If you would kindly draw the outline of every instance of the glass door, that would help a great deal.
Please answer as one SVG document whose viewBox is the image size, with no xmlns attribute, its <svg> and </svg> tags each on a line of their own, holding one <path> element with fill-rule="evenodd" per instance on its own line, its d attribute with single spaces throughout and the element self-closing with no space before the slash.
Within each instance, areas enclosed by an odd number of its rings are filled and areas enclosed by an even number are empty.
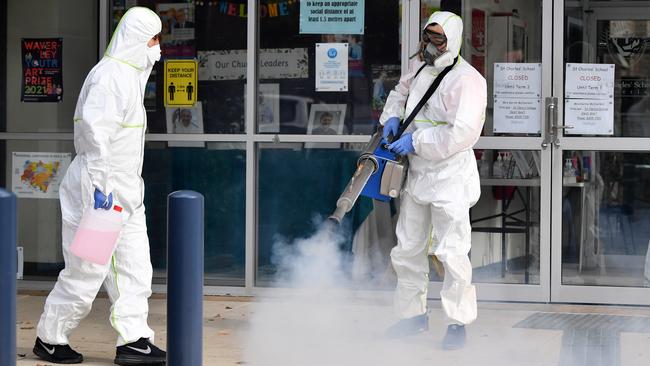
<svg viewBox="0 0 650 366">
<path fill-rule="evenodd" d="M 555 2 L 554 30 L 553 95 L 557 97 L 557 119 L 553 119 L 552 156 L 552 206 L 554 211 L 552 226 L 552 301 L 566 302 L 627 304 L 650 304 L 650 252 L 650 107 L 650 7 L 635 1 Z"/>
<path fill-rule="evenodd" d="M 461 56 L 486 78 L 488 87 L 488 104 L 483 133 L 474 150 L 481 177 L 482 192 L 480 200 L 471 210 L 472 232 L 472 247 L 470 256 L 473 267 L 473 279 L 480 300 L 521 301 L 549 301 L 550 287 L 550 185 L 551 149 L 547 142 L 549 135 L 545 126 L 547 115 L 546 98 L 551 96 L 551 55 L 552 1 L 504 0 L 498 2 L 483 0 L 446 1 L 422 0 L 419 5 L 419 22 L 412 21 L 409 55 L 416 52 L 421 29 L 431 13 L 437 10 L 451 11 L 462 16 L 464 25 L 464 38 Z M 441 289 L 440 279 L 431 271 L 430 295 L 435 297 Z"/>
</svg>

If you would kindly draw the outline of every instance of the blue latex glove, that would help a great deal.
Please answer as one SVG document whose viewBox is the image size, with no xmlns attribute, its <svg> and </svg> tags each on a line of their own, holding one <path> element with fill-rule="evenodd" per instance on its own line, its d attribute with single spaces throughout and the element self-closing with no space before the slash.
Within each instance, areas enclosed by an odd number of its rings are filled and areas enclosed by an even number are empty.
<svg viewBox="0 0 650 366">
<path fill-rule="evenodd" d="M 398 140 L 392 143 L 388 147 L 388 149 L 400 155 L 404 155 L 415 152 L 415 149 L 413 145 L 412 133 L 404 133 Z"/>
<path fill-rule="evenodd" d="M 105 210 L 108 210 L 112 208 L 113 198 L 113 196 L 111 192 L 108 196 L 108 197 L 98 189 L 96 188 L 94 192 L 94 209 L 97 209 L 101 208 Z"/>
<path fill-rule="evenodd" d="M 392 117 L 388 119 L 384 125 L 382 134 L 384 142 L 388 142 L 387 138 L 391 133 L 394 137 L 397 133 L 399 128 L 400 123 L 400 119 L 396 117 Z"/>
</svg>

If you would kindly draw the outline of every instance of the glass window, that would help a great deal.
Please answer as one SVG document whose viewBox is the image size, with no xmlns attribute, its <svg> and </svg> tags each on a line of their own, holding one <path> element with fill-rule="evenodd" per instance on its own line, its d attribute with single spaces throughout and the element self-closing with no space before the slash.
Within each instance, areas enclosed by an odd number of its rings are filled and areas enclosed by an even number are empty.
<svg viewBox="0 0 650 366">
<path fill-rule="evenodd" d="M 562 214 L 562 283 L 569 285 L 587 285 L 633 287 L 650 286 L 650 192 L 647 188 L 650 183 L 650 154 L 644 153 L 605 151 L 564 151 Z"/>
<path fill-rule="evenodd" d="M 276 269 L 273 259 L 274 244 L 281 242 L 291 243 L 297 239 L 310 237 L 315 233 L 319 223 L 330 215 L 336 207 L 336 201 L 353 175 L 360 152 L 357 148 L 346 145 L 345 149 L 339 149 L 340 143 L 283 143 L 281 144 L 260 144 L 258 151 L 259 182 L 258 187 L 258 252 L 257 286 L 266 286 L 272 283 Z M 353 209 L 345 216 L 344 226 L 346 239 L 341 248 L 343 252 L 351 253 L 355 241 L 360 239 L 352 236 L 368 217 L 373 208 L 373 201 L 360 196 Z M 394 233 L 390 219 L 390 207 L 388 211 L 389 231 L 391 238 Z M 384 253 L 384 257 L 388 260 L 388 252 L 395 242 L 391 242 Z"/>
<path fill-rule="evenodd" d="M 0 125 L 0 132 L 73 132 L 73 115 L 79 91 L 88 72 L 97 63 L 98 37 L 98 1 L 72 0 L 62 3 L 56 0 L 42 0 L 35 7 L 33 3 L 16 0 L 8 0 L 7 5 L 7 12 L 1 15 L 7 27 L 6 42 L 3 48 L 6 49 L 6 99 L 0 103 L 6 103 L 6 125 Z M 46 55 L 37 55 L 27 49 L 22 53 L 21 39 L 30 39 L 37 41 L 62 40 L 62 45 L 49 47 L 50 43 L 44 48 L 50 52 Z M 38 77 L 28 83 L 23 83 L 24 74 L 23 69 L 31 60 L 32 70 L 46 76 Z M 43 65 L 52 66 L 41 69 L 33 64 L 38 60 L 48 61 Z M 42 41 L 29 44 L 44 45 Z M 25 102 L 21 102 L 23 96 L 27 98 Z M 62 96 L 58 102 L 56 96 Z"/>
<path fill-rule="evenodd" d="M 133 1 L 117 0 L 111 1 L 112 27 L 115 27 L 126 10 L 132 5 L 146 6 L 158 13 L 163 23 L 161 38 L 162 59 L 155 67 L 148 81 L 145 94 L 145 105 L 147 109 L 148 133 L 195 133 L 218 134 L 240 134 L 245 132 L 245 100 L 247 29 L 247 2 L 187 1 L 157 1 L 145 0 Z M 164 106 L 164 95 L 167 91 L 164 81 L 164 61 L 170 59 L 194 59 L 198 60 L 199 68 L 198 73 L 197 104 L 192 108 L 172 108 Z M 191 113 L 193 117 L 182 125 L 181 113 Z"/>
<path fill-rule="evenodd" d="M 260 39 L 259 43 L 260 75 L 257 128 L 258 133 L 307 134 L 315 135 L 320 134 L 369 134 L 374 131 L 388 92 L 399 81 L 400 65 L 400 0 L 374 0 L 371 5 L 366 1 L 363 31 L 353 34 L 341 34 L 334 25 L 318 34 L 300 33 L 300 6 L 298 1 L 291 2 L 283 11 L 277 12 L 270 10 L 278 3 L 260 1 Z M 348 77 L 344 78 L 347 91 L 326 91 L 318 85 L 321 81 L 328 82 L 339 69 L 320 72 L 318 49 L 322 48 L 334 49 L 336 43 L 342 44 L 336 53 L 344 52 L 343 63 L 347 67 Z M 325 122 L 328 128 L 318 129 Z M 326 118 L 321 119 L 327 113 Z"/>
<path fill-rule="evenodd" d="M 61 244 L 61 212 L 58 189 L 67 167 L 74 155 L 74 147 L 72 141 L 7 140 L 2 142 L 5 147 L 0 155 L 0 160 L 6 164 L 0 185 L 18 196 L 17 203 L 17 218 L 18 222 L 17 243 L 24 251 L 24 279 L 30 280 L 49 279 L 55 278 L 64 266 Z"/>
<path fill-rule="evenodd" d="M 464 40 L 460 55 L 487 79 L 488 101 L 483 135 L 507 136 L 511 135 L 528 136 L 541 136 L 541 111 L 542 107 L 541 94 L 542 30 L 542 1 L 479 1 L 465 2 L 457 1 L 421 0 L 420 18 L 422 27 L 433 12 L 440 10 L 453 12 L 463 17 Z M 531 75 L 538 72 L 540 76 L 539 81 L 523 83 L 522 87 L 538 89 L 524 96 L 495 88 L 495 64 L 505 65 L 528 63 L 536 70 L 525 75 Z M 462 8 L 461 3 L 467 5 Z"/>
<path fill-rule="evenodd" d="M 481 197 L 470 213 L 472 225 L 472 248 L 470 254 L 471 261 L 474 268 L 473 278 L 474 282 L 530 284 L 539 284 L 540 254 L 540 180 L 539 176 L 540 158 L 538 151 L 515 150 L 475 150 L 481 182 Z"/>
<path fill-rule="evenodd" d="M 648 120 L 650 113 L 650 57 L 646 49 L 650 43 L 650 18 L 647 14 L 647 7 L 643 5 L 637 6 L 605 7 L 597 6 L 587 9 L 566 5 L 565 10 L 565 28 L 564 61 L 568 64 L 584 63 L 591 64 L 606 64 L 614 66 L 613 109 L 605 108 L 606 116 L 601 123 L 610 123 L 613 113 L 613 127 L 600 128 L 592 133 L 582 127 L 587 123 L 576 119 L 589 118 L 584 116 L 567 115 L 567 107 L 565 107 L 565 125 L 573 126 L 577 124 L 581 127 L 580 132 L 565 131 L 572 136 L 605 135 L 623 137 L 650 137 L 650 124 Z"/>
<path fill-rule="evenodd" d="M 194 190 L 204 195 L 205 215 L 205 237 L 204 248 L 206 285 L 223 285 L 244 286 L 245 242 L 245 144 L 175 141 L 173 142 L 150 142 L 146 144 L 145 160 L 142 175 L 146 186 L 145 203 L 147 210 L 147 222 L 154 276 L 164 282 L 166 267 L 167 219 L 167 195 L 177 190 Z"/>
</svg>

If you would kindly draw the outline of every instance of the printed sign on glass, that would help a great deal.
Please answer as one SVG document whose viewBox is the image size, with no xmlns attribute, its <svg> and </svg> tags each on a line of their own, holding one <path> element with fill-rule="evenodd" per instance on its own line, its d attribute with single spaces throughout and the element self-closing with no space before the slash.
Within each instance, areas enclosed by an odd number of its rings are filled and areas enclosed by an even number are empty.
<svg viewBox="0 0 650 366">
<path fill-rule="evenodd" d="M 48 38 L 44 39 L 21 39 L 22 79 L 21 102 L 61 102 L 63 95 L 62 60 L 62 38 Z"/>
<path fill-rule="evenodd" d="M 348 43 L 316 43 L 316 83 L 315 90 L 321 92 L 344 91 L 348 90 Z"/>
<path fill-rule="evenodd" d="M 364 34 L 364 0 L 350 1 L 332 1 L 310 0 L 302 0 L 300 3 L 300 34 Z"/>
<path fill-rule="evenodd" d="M 165 106 L 192 106 L 196 103 L 197 97 L 197 60 L 165 60 Z"/>
<path fill-rule="evenodd" d="M 580 98 L 603 99 L 613 98 L 614 90 L 614 74 L 615 68 L 614 64 L 592 64 L 566 63 L 566 70 L 565 98 Z"/>
<path fill-rule="evenodd" d="M 308 67 L 308 54 L 306 48 L 279 48 L 277 49 L 261 49 L 259 55 L 259 67 L 260 79 L 279 79 L 306 78 L 309 76 Z M 247 54 L 246 50 L 220 50 L 216 51 L 198 51 L 199 75 L 199 80 L 231 80 L 244 79 L 246 74 L 247 58 Z"/>
<path fill-rule="evenodd" d="M 55 199 L 59 199 L 59 186 L 64 176 L 71 161 L 71 153 L 26 152 L 12 152 L 12 191 L 18 198 Z"/>
</svg>

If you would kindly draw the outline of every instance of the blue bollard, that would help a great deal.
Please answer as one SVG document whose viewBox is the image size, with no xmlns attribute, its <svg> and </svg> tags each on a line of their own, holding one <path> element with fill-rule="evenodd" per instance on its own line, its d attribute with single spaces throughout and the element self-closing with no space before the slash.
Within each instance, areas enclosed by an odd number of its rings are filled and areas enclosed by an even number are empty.
<svg viewBox="0 0 650 366">
<path fill-rule="evenodd" d="M 194 191 L 175 191 L 168 196 L 167 249 L 167 366 L 202 366 L 203 291 L 204 265 L 204 196 Z"/>
<path fill-rule="evenodd" d="M 17 257 L 16 234 L 16 198 L 14 194 L 0 188 L 0 366 L 16 366 L 16 287 Z"/>
</svg>

